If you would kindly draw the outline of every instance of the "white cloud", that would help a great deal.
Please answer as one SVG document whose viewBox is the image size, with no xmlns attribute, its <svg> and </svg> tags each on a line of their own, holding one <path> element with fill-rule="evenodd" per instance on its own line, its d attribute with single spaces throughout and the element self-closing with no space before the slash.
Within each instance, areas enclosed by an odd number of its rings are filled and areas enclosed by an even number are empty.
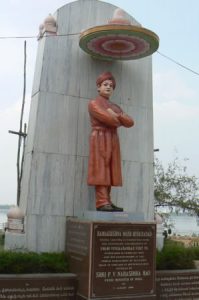
<svg viewBox="0 0 199 300">
<path fill-rule="evenodd" d="M 179 101 L 181 102 L 195 100 L 198 95 L 197 91 L 190 86 L 188 84 L 181 74 L 180 72 L 175 72 L 177 71 L 169 70 L 171 71 L 155 73 L 154 76 L 153 80 L 154 92 L 154 98 L 156 102 L 170 102 Z"/>
<path fill-rule="evenodd" d="M 187 77 L 187 74 L 170 69 L 169 71 L 156 73 L 154 76 L 154 134 L 155 148 L 159 148 L 160 151 L 157 155 L 161 160 L 167 163 L 173 159 L 176 155 L 182 159 L 185 158 L 189 158 L 189 173 L 193 174 L 199 177 L 198 150 L 199 146 L 198 132 L 199 124 L 199 100 L 198 102 L 199 88 L 197 82 L 194 82 L 194 78 Z"/>
<path fill-rule="evenodd" d="M 188 103 L 184 104 L 179 101 L 169 101 L 171 102 L 155 103 L 154 106 L 154 134 L 155 148 L 159 148 L 160 152 L 156 155 L 163 161 L 167 163 L 173 159 L 176 155 L 181 158 L 189 158 L 188 167 L 189 165 L 189 173 L 196 175 L 198 178 L 199 176 L 198 151 L 199 147 L 198 130 L 199 126 L 199 105 L 189 105 Z M 176 149 L 178 153 L 176 154 Z"/>
<path fill-rule="evenodd" d="M 199 112 L 199 103 L 198 106 L 181 103 L 179 102 L 181 101 L 173 101 L 175 100 L 167 102 L 159 103 L 158 102 L 154 103 L 154 113 L 156 121 L 164 123 L 168 123 L 183 122 L 181 123 L 188 122 L 193 122 L 194 119 L 198 120 Z"/>
</svg>

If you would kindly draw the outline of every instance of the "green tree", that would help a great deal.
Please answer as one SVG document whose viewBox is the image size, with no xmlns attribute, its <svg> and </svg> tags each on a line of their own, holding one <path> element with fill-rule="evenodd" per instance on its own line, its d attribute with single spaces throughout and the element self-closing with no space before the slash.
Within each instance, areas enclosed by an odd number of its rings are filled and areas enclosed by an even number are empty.
<svg viewBox="0 0 199 300">
<path fill-rule="evenodd" d="M 191 213 L 195 214 L 199 216 L 199 181 L 197 177 L 188 175 L 186 166 L 182 166 L 178 158 L 176 158 L 165 168 L 161 162 L 155 157 L 154 170 L 154 183 L 155 205 L 156 208 L 161 207 L 168 207 L 171 212 L 174 208 L 182 211 Z"/>
</svg>

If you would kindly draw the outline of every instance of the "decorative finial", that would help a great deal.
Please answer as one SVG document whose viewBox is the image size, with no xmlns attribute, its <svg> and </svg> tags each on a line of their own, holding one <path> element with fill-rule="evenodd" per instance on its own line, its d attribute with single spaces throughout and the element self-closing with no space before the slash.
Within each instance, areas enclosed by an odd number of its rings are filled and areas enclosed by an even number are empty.
<svg viewBox="0 0 199 300">
<path fill-rule="evenodd" d="M 126 25 L 131 25 L 131 22 L 127 19 L 125 17 L 125 13 L 122 9 L 118 8 L 114 11 L 113 16 L 113 18 L 107 22 L 109 23 L 107 24 L 111 24 Z"/>
<path fill-rule="evenodd" d="M 46 27 L 49 26 L 56 27 L 56 21 L 54 17 L 50 14 L 45 18 L 44 22 L 44 26 Z"/>
<path fill-rule="evenodd" d="M 17 206 L 15 206 L 10 208 L 7 214 L 8 221 L 7 222 L 6 230 L 11 232 L 22 233 L 24 230 L 24 219 L 25 215 L 23 211 Z"/>
<path fill-rule="evenodd" d="M 57 24 L 55 19 L 50 13 L 45 19 L 43 23 L 39 26 L 39 31 L 38 40 L 41 39 L 44 35 L 45 32 L 48 35 L 55 35 L 57 31 Z"/>
</svg>

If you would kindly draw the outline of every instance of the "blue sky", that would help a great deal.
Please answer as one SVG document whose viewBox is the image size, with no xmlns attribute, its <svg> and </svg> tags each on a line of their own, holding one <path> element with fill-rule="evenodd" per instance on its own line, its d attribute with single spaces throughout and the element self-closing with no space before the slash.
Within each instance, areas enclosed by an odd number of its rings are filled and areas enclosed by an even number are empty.
<svg viewBox="0 0 199 300">
<path fill-rule="evenodd" d="M 153 56 L 153 84 L 154 106 L 154 147 L 161 150 L 156 154 L 165 165 L 177 155 L 180 159 L 189 158 L 187 164 L 189 173 L 199 177 L 198 151 L 199 145 L 198 133 L 199 123 L 199 77 L 163 57 L 156 52 Z M 108 0 L 106 1 L 125 10 L 144 26 L 159 35 L 160 41 L 159 52 L 164 54 L 199 73 L 199 1 L 195 0 L 122 0 Z M 0 134 L 1 138 L 0 157 L 0 203 L 16 203 L 16 167 L 17 137 L 8 133 L 8 130 L 18 130 L 19 124 L 23 85 L 23 39 L 0 39 L 0 84 L 1 90 L 0 113 Z M 63 0 L 6 0 L 1 3 L 0 20 L 0 36 L 34 36 L 38 34 L 38 27 L 49 13 L 53 13 L 60 7 L 71 1 Z M 37 46 L 37 39 L 27 39 L 27 83 L 26 120 L 27 122 Z"/>
</svg>

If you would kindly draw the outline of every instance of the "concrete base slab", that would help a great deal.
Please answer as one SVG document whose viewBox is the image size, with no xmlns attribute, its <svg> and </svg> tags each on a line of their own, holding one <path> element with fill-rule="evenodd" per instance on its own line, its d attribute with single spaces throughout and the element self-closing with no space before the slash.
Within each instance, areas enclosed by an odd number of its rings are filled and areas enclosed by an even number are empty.
<svg viewBox="0 0 199 300">
<path fill-rule="evenodd" d="M 4 249 L 7 250 L 23 251 L 26 250 L 26 234 L 24 233 L 14 233 L 6 231 L 5 234 L 5 240 Z"/>
<path fill-rule="evenodd" d="M 132 222 L 144 222 L 144 214 L 140 212 L 135 212 L 137 213 L 131 212 L 109 212 L 91 211 L 85 211 L 78 217 L 85 219 L 95 221 L 97 220 L 108 221 L 127 222 L 129 221 Z"/>
</svg>

